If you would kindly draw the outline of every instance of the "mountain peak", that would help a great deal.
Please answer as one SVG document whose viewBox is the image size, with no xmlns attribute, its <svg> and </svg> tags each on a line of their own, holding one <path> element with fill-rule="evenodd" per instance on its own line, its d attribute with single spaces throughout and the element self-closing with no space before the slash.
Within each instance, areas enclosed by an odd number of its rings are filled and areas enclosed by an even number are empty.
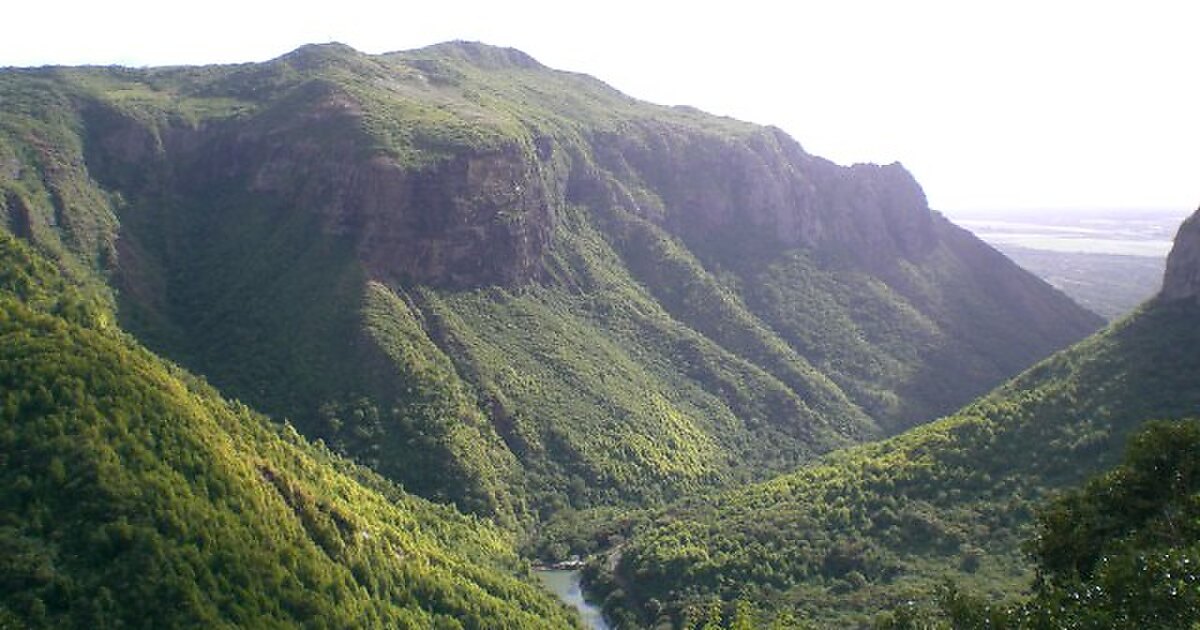
<svg viewBox="0 0 1200 630">
<path fill-rule="evenodd" d="M 448 57 L 467 62 L 479 67 L 489 69 L 513 68 L 532 69 L 544 69 L 545 66 L 523 51 L 514 48 L 496 46 L 474 41 L 455 40 L 432 45 L 412 52 L 421 53 L 429 53 L 441 57 Z"/>
<path fill-rule="evenodd" d="M 305 44 L 292 51 L 291 55 L 338 55 L 349 54 L 354 55 L 361 54 L 358 50 L 347 44 L 340 42 L 331 41 L 324 43 L 313 43 Z"/>
<path fill-rule="evenodd" d="M 1168 258 L 1163 287 L 1160 296 L 1168 300 L 1200 299 L 1200 210 L 1198 210 L 1182 224 L 1176 236 L 1172 250 Z"/>
<path fill-rule="evenodd" d="M 363 53 L 348 45 L 338 42 L 329 42 L 318 44 L 306 44 L 282 56 L 278 59 L 289 63 L 294 67 L 302 69 L 319 69 L 338 62 L 343 62 L 347 60 L 362 57 Z"/>
</svg>

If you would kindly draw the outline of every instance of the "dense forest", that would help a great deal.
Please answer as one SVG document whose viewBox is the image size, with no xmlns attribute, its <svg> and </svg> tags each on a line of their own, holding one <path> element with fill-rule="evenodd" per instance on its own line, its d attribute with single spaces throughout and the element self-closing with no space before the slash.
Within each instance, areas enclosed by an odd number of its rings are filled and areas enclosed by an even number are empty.
<svg viewBox="0 0 1200 630">
<path fill-rule="evenodd" d="M 10 236 L 0 236 L 0 627 L 250 627 L 563 628 L 575 625 L 566 609 L 532 582 L 508 535 L 485 523 L 415 497 L 370 472 L 302 439 L 291 427 L 277 425 L 242 405 L 224 400 L 202 380 L 154 356 L 112 325 L 104 307 L 75 293 L 50 266 Z"/>
<path fill-rule="evenodd" d="M 661 620 L 686 626 L 716 603 L 744 600 L 821 624 L 866 623 L 876 614 L 921 599 L 947 580 L 963 591 L 994 600 L 1011 597 L 1029 584 L 1032 568 L 1021 549 L 1021 541 L 1032 536 L 1035 512 L 1057 490 L 1072 487 L 1116 464 L 1129 436 L 1148 420 L 1195 417 L 1200 407 L 1200 334 L 1194 324 L 1200 308 L 1194 300 L 1169 301 L 1159 299 L 1097 335 L 1038 364 L 1013 381 L 948 417 L 885 441 L 836 452 L 789 475 L 719 495 L 688 499 L 625 526 L 637 532 L 591 567 L 615 614 L 640 624 Z"/>
<path fill-rule="evenodd" d="M 634 100 L 587 76 L 550 70 L 519 51 L 461 42 L 371 56 L 340 45 L 307 46 L 267 63 L 196 67 L 0 69 L 0 627 L 284 627 L 565 628 L 581 622 L 532 578 L 531 561 L 587 557 L 586 583 L 620 628 L 991 627 L 1174 627 L 1197 614 L 1194 458 L 1200 413 L 1200 218 L 1185 224 L 1162 296 L 1090 337 L 1104 322 L 929 208 L 920 186 L 900 164 L 840 166 L 810 154 L 781 130 Z"/>
<path fill-rule="evenodd" d="M 1194 419 L 1175 423 L 1150 421 L 1132 437 L 1124 461 L 1113 470 L 1094 476 L 1083 488 L 1067 490 L 1039 509 L 1035 533 L 1024 545 L 1035 564 L 1036 576 L 1028 595 L 1002 604 L 964 592 L 950 579 L 926 602 L 906 604 L 881 617 L 874 626 L 880 630 L 962 628 L 1078 628 L 1097 629 L 1134 627 L 1168 629 L 1192 627 L 1200 616 L 1199 559 L 1196 501 L 1200 488 L 1195 462 L 1200 446 L 1200 422 Z"/>
</svg>

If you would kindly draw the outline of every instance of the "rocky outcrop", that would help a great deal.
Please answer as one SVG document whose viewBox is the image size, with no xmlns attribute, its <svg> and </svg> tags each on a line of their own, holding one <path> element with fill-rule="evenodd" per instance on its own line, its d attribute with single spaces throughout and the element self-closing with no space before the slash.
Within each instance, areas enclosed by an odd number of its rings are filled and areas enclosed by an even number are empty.
<svg viewBox="0 0 1200 630">
<path fill-rule="evenodd" d="M 1164 281 L 1160 295 L 1163 300 L 1197 300 L 1200 296 L 1200 209 L 1182 224 L 1176 236 L 1172 250 L 1168 258 Z"/>
<path fill-rule="evenodd" d="M 385 152 L 363 151 L 372 142 L 361 133 L 363 110 L 355 100 L 337 89 L 328 89 L 313 96 L 299 125 L 293 117 L 252 121 L 228 139 L 224 154 L 243 156 L 232 177 L 246 177 L 249 190 L 281 200 L 294 211 L 316 213 L 328 234 L 354 240 L 360 258 L 373 278 L 454 288 L 518 284 L 536 277 L 542 252 L 551 239 L 554 191 L 545 184 L 553 179 L 534 151 L 513 143 L 487 148 L 464 147 L 427 163 L 407 164 Z"/>
<path fill-rule="evenodd" d="M 430 165 L 414 169 L 384 155 L 361 158 L 353 146 L 310 145 L 289 143 L 259 149 L 270 157 L 255 164 L 248 164 L 251 191 L 284 200 L 295 211 L 316 213 L 328 235 L 354 240 L 360 259 L 373 277 L 385 280 L 459 288 L 496 284 L 509 285 L 527 281 L 536 275 L 541 254 L 550 239 L 553 205 L 542 179 L 540 165 L 515 145 L 491 151 L 466 151 Z"/>
<path fill-rule="evenodd" d="M 12 191 L 8 191 L 4 196 L 3 210 L 7 221 L 7 226 L 16 236 L 26 239 L 31 239 L 33 234 L 31 212 L 24 200 L 21 196 Z"/>
<path fill-rule="evenodd" d="M 515 146 L 492 152 L 459 154 L 429 169 L 411 173 L 385 160 L 373 160 L 362 169 L 343 209 L 359 227 L 359 255 L 373 276 L 450 287 L 470 287 L 488 284 L 514 285 L 535 277 L 540 268 L 541 256 L 550 240 L 553 224 L 553 203 L 540 175 L 540 165 Z"/>
<path fill-rule="evenodd" d="M 900 164 L 882 166 L 861 164 L 846 168 L 806 153 L 797 142 L 778 129 L 764 128 L 742 136 L 698 132 L 647 119 L 619 133 L 598 134 L 590 140 L 596 163 L 616 181 L 644 183 L 654 196 L 639 199 L 636 192 L 626 196 L 637 201 L 630 210 L 667 228 L 700 250 L 717 250 L 733 255 L 801 247 L 870 263 L 902 256 L 911 257 L 928 250 L 935 240 L 931 214 L 922 189 Z"/>
</svg>

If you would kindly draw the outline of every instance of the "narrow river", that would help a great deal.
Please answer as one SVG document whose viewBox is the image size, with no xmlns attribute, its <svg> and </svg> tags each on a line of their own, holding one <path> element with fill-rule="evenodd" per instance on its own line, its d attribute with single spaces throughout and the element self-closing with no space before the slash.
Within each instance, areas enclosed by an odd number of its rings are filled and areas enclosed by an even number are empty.
<svg viewBox="0 0 1200 630">
<path fill-rule="evenodd" d="M 586 626 L 594 630 L 610 630 L 610 626 L 604 619 L 600 608 L 591 604 L 584 600 L 581 588 L 581 581 L 580 570 L 564 570 L 547 569 L 534 571 L 546 587 L 563 601 L 578 610 Z"/>
</svg>

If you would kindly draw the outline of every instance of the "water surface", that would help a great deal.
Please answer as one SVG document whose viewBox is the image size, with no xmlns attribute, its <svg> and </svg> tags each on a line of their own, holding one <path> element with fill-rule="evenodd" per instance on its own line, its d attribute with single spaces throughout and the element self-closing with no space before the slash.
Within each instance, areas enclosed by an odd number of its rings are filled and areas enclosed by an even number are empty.
<svg viewBox="0 0 1200 630">
<path fill-rule="evenodd" d="M 610 630 L 610 626 L 604 619 L 600 608 L 588 602 L 583 598 L 580 571 L 576 570 L 566 570 L 547 569 L 534 571 L 546 587 L 563 601 L 578 610 L 586 626 L 594 630 Z"/>
</svg>

